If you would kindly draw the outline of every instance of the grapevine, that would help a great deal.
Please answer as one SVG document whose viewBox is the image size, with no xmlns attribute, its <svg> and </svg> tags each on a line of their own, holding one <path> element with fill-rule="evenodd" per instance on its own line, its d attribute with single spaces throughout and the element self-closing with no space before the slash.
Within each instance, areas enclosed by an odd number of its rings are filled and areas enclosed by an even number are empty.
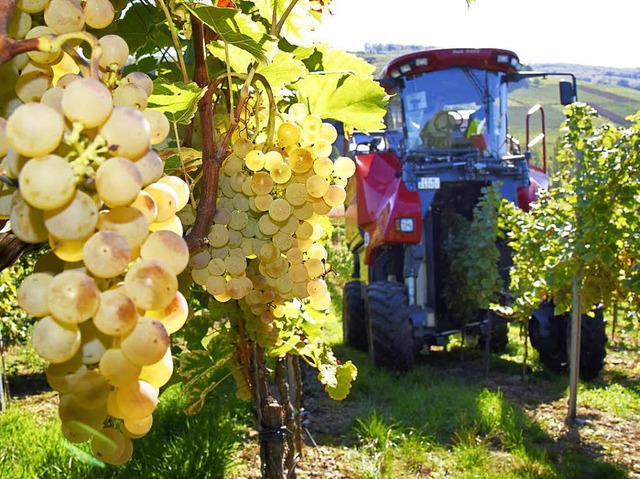
<svg viewBox="0 0 640 479">
<path fill-rule="evenodd" d="M 13 236 L 45 250 L 17 291 L 19 306 L 37 320 L 30 340 L 38 354 L 48 362 L 47 379 L 60 396 L 59 414 L 64 435 L 70 442 L 90 442 L 94 457 L 117 466 L 133 456 L 133 441 L 149 432 L 162 387 L 173 377 L 175 336 L 200 337 L 181 348 L 179 373 L 191 403 L 188 412 L 196 412 L 216 382 L 210 371 L 226 368 L 238 384 L 238 396 L 254 399 L 259 409 L 269 393 L 263 379 L 267 358 L 299 357 L 319 370 L 319 378 L 334 399 L 344 399 L 357 372 L 354 364 L 338 362 L 312 319 L 332 305 L 325 276 L 332 273 L 331 260 L 324 246 L 326 214 L 345 202 L 345 188 L 356 167 L 352 160 L 335 153 L 338 134 L 332 120 L 365 131 L 380 128 L 387 95 L 371 77 L 373 68 L 352 56 L 306 40 L 303 33 L 319 23 L 329 2 L 244 0 L 218 7 L 192 2 L 81 0 L 22 0 L 5 3 L 0 11 L 0 171 L 0 218 L 8 220 Z M 235 352 L 207 367 L 214 356 L 208 348 L 223 341 Z M 155 23 L 144 41 L 139 36 L 141 17 Z M 322 68 L 323 75 L 310 74 Z"/>
</svg>

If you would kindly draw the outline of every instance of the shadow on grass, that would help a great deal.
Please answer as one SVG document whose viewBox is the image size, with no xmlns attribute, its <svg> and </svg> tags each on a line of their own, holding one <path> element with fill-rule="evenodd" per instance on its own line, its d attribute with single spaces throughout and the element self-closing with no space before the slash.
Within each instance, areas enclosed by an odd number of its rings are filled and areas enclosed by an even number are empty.
<svg viewBox="0 0 640 479">
<path fill-rule="evenodd" d="M 448 477 L 534 478 L 627 478 L 626 469 L 606 461 L 602 450 L 581 440 L 579 428 L 564 428 L 565 434 L 554 437 L 527 414 L 523 403 L 533 404 L 552 401 L 563 396 L 567 383 L 543 372 L 531 371 L 528 387 L 519 378 L 523 366 L 507 359 L 492 356 L 488 378 L 484 376 L 484 355 L 477 356 L 465 351 L 464 361 L 460 362 L 459 351 L 438 353 L 420 361 L 413 370 L 403 375 L 370 367 L 365 354 L 343 346 L 335 346 L 336 355 L 343 360 L 350 359 L 359 367 L 359 373 L 350 395 L 339 409 L 343 417 L 352 417 L 352 421 L 332 436 L 342 438 L 335 443 L 330 435 L 324 437 L 325 442 L 360 448 L 370 461 L 379 461 L 376 477 L 424 477 L 407 472 L 445 470 Z"/>
</svg>

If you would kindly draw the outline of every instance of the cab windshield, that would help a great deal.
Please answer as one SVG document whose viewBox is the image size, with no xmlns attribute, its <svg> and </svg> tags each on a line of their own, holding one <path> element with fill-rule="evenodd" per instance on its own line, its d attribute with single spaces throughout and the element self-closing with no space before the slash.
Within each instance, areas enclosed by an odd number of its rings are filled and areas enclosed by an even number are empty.
<svg viewBox="0 0 640 479">
<path fill-rule="evenodd" d="M 405 148 L 409 150 L 424 149 L 460 149 L 477 148 L 485 154 L 502 155 L 506 153 L 506 85 L 500 82 L 501 73 L 477 69 L 456 67 L 405 78 L 401 93 L 392 99 L 387 117 L 388 129 L 392 131 L 404 130 L 406 137 Z"/>
</svg>

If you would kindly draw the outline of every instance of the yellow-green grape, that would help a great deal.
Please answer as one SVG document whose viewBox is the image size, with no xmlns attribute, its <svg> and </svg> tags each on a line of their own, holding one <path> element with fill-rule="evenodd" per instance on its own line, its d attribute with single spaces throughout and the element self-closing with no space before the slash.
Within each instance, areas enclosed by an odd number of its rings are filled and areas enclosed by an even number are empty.
<svg viewBox="0 0 640 479">
<path fill-rule="evenodd" d="M 240 275 L 246 270 L 247 266 L 246 258 L 243 253 L 239 248 L 235 250 L 231 250 L 228 255 L 224 258 L 225 268 L 228 273 L 234 276 Z"/>
<path fill-rule="evenodd" d="M 303 204 L 307 201 L 308 197 L 306 185 L 301 183 L 291 183 L 286 187 L 285 192 L 285 198 L 290 205 L 295 206 L 299 206 Z"/>
<path fill-rule="evenodd" d="M 297 174 L 302 174 L 310 170 L 313 165 L 314 158 L 309 150 L 302 148 L 297 148 L 289 154 L 288 163 L 292 171 Z"/>
<path fill-rule="evenodd" d="M 114 208 L 108 211 L 101 211 L 98 216 L 97 225 L 98 230 L 103 231 L 116 231 L 123 235 L 133 249 L 142 245 L 146 239 L 149 233 L 149 225 L 143 213 L 139 210 L 130 206 L 123 206 Z"/>
<path fill-rule="evenodd" d="M 270 172 L 274 169 L 280 166 L 284 161 L 283 155 L 276 151 L 270 151 L 265 154 L 264 169 Z"/>
<path fill-rule="evenodd" d="M 290 122 L 283 122 L 278 129 L 277 133 L 279 146 L 286 147 L 297 144 L 299 140 L 300 136 L 300 130 L 299 126 L 294 123 Z"/>
<path fill-rule="evenodd" d="M 83 259 L 83 248 L 88 238 L 82 238 L 74 240 L 64 240 L 56 237 L 50 234 L 48 240 L 52 251 L 55 255 L 57 257 L 63 261 L 70 263 L 84 260 Z"/>
<path fill-rule="evenodd" d="M 50 0 L 18 0 L 17 7 L 23 12 L 31 14 L 36 13 L 43 11 L 48 4 Z"/>
<path fill-rule="evenodd" d="M 64 120 L 61 114 L 49 106 L 38 103 L 26 103 L 16 109 L 7 121 L 6 134 L 8 144 L 20 154 L 29 157 L 39 157 L 47 155 L 57 148 L 60 143 L 64 129 Z"/>
<path fill-rule="evenodd" d="M 224 259 L 215 257 L 210 260 L 206 268 L 210 275 L 215 276 L 223 276 L 226 271 L 226 267 L 224 263 Z"/>
<path fill-rule="evenodd" d="M 53 209 L 44 211 L 44 223 L 49 233 L 57 238 L 64 240 L 76 240 L 88 237 L 95 230 L 98 219 L 98 209 L 94 200 L 87 194 L 77 189 L 72 200 L 60 207 Z"/>
<path fill-rule="evenodd" d="M 61 114 L 63 114 L 62 105 L 62 97 L 65 90 L 59 87 L 53 87 L 44 92 L 39 102 L 51 107 L 57 111 Z"/>
<path fill-rule="evenodd" d="M 152 145 L 157 145 L 163 142 L 169 135 L 171 126 L 166 116 L 162 112 L 149 108 L 143 110 L 143 114 L 149 123 L 150 129 L 150 141 Z"/>
<path fill-rule="evenodd" d="M 264 263 L 269 263 L 274 261 L 280 257 L 280 250 L 272 243 L 265 243 L 260 250 L 259 256 L 260 260 Z"/>
<path fill-rule="evenodd" d="M 124 434 L 130 437 L 137 438 L 142 437 L 147 434 L 150 430 L 153 424 L 153 417 L 151 413 L 150 415 L 137 419 L 125 418 L 123 422 Z"/>
<path fill-rule="evenodd" d="M 100 129 L 100 134 L 104 137 L 113 156 L 122 156 L 134 161 L 140 158 L 149 150 L 150 144 L 150 126 L 143 113 L 132 107 L 128 106 L 118 106 L 113 108 L 112 112 L 108 119 Z"/>
<path fill-rule="evenodd" d="M 6 156 L 2 162 L 3 167 L 6 168 L 6 172 L 9 177 L 17 179 L 19 176 L 19 174 L 23 167 L 30 158 L 20 155 L 17 151 L 10 147 L 9 146 Z"/>
<path fill-rule="evenodd" d="M 24 12 L 17 8 L 9 20 L 8 33 L 9 37 L 17 39 L 23 39 L 27 33 L 31 28 L 32 23 L 31 16 Z"/>
<path fill-rule="evenodd" d="M 30 159 L 25 163 L 20 172 L 19 179 L 20 192 L 24 200 L 34 207 L 45 210 L 57 208 L 62 206 L 72 199 L 75 192 L 75 176 L 72 168 L 67 161 L 56 155 L 47 155 L 42 157 Z"/>
<path fill-rule="evenodd" d="M 297 238 L 297 247 L 302 251 L 306 253 L 306 252 L 309 248 L 314 242 L 313 240 L 309 239 L 305 239 Z"/>
<path fill-rule="evenodd" d="M 293 286 L 293 282 L 288 275 L 282 275 L 276 279 L 276 288 L 280 294 L 286 294 L 292 291 Z"/>
<path fill-rule="evenodd" d="M 94 456 L 103 462 L 111 464 L 118 461 L 124 452 L 125 450 L 125 437 L 121 432 L 112 427 L 107 428 L 103 428 L 94 435 L 91 441 L 91 449 Z"/>
<path fill-rule="evenodd" d="M 29 315 L 39 318 L 50 314 L 48 303 L 48 289 L 53 277 L 50 273 L 38 272 L 27 276 L 21 283 L 17 291 L 17 298 L 19 306 Z"/>
<path fill-rule="evenodd" d="M 237 195 L 233 198 L 232 203 L 235 209 L 239 211 L 246 212 L 250 209 L 249 204 L 249 199 L 246 197 L 241 195 Z M 251 195 L 253 195 L 253 191 L 251 189 Z M 250 188 L 250 180 L 249 183 L 249 190 Z M 244 194 L 244 191 L 241 193 Z"/>
<path fill-rule="evenodd" d="M 134 162 L 142 177 L 142 182 L 145 187 L 159 180 L 163 174 L 164 163 L 157 153 L 153 150 L 149 149 L 142 157 L 134 161 Z"/>
<path fill-rule="evenodd" d="M 304 136 L 311 140 L 315 139 L 320 133 L 322 128 L 322 121 L 320 117 L 313 114 L 308 114 L 303 120 L 301 124 L 301 129 Z"/>
<path fill-rule="evenodd" d="M 145 310 L 154 310 L 163 309 L 168 306 L 174 297 L 178 286 L 176 277 L 172 270 L 162 262 L 151 259 L 142 259 L 134 263 L 126 274 L 124 280 L 124 285 L 126 293 L 134 302 L 138 308 Z"/>
<path fill-rule="evenodd" d="M 102 69 L 120 69 L 125 65 L 129 55 L 129 49 L 127 43 L 119 35 L 109 34 L 99 38 L 99 43 L 102 48 L 102 55 L 100 59 L 99 64 Z"/>
<path fill-rule="evenodd" d="M 329 141 L 322 139 L 317 139 L 314 143 L 312 149 L 313 156 L 317 158 L 320 157 L 327 157 L 331 155 L 332 149 L 332 145 Z"/>
<path fill-rule="evenodd" d="M 174 188 L 167 184 L 156 182 L 145 187 L 144 190 L 152 196 L 156 204 L 158 211 L 156 219 L 156 222 L 162 222 L 167 220 L 173 216 L 178 210 L 179 198 Z"/>
<path fill-rule="evenodd" d="M 83 250 L 83 257 L 84 263 L 88 271 L 93 275 L 100 278 L 113 278 L 123 273 L 128 266 L 132 256 L 132 251 L 131 247 L 123 235 L 115 231 L 107 231 L 98 231 L 89 238 L 84 245 Z"/>
<path fill-rule="evenodd" d="M 5 110 L 9 103 L 9 99 L 4 95 L 9 95 L 13 96 L 15 93 L 14 86 L 23 67 L 15 65 L 15 58 L 14 61 L 5 63 L 0 66 L 0 96 L 4 97 L 0 101 L 0 115 L 5 116 L 9 116 L 9 112 Z M 21 54 L 25 56 L 27 54 Z M 27 64 L 28 62 L 28 56 L 27 58 Z"/>
<path fill-rule="evenodd" d="M 322 261 L 327 261 L 328 255 L 326 248 L 322 244 L 318 243 L 314 243 L 306 252 L 308 258 L 315 259 Z"/>
<path fill-rule="evenodd" d="M 311 223 L 313 227 L 313 231 L 310 237 L 308 237 L 314 241 L 317 241 L 321 239 L 325 234 L 324 226 L 320 223 L 315 223 L 309 222 Z M 313 217 L 311 219 L 313 222 Z"/>
<path fill-rule="evenodd" d="M 306 221 L 301 221 L 298 226 L 296 230 L 295 234 L 298 239 L 306 239 L 310 238 L 314 231 L 314 228 L 312 224 Z"/>
<path fill-rule="evenodd" d="M 334 167 L 334 163 L 330 159 L 326 157 L 319 157 L 314 161 L 313 170 L 316 174 L 324 178 L 327 178 L 333 174 Z"/>
<path fill-rule="evenodd" d="M 151 233 L 146 239 L 141 248 L 140 255 L 143 259 L 154 259 L 162 262 L 168 267 L 177 275 L 181 273 L 187 266 L 189 259 L 189 252 L 188 247 L 184 239 L 179 235 L 171 231 L 161 230 Z"/>
<path fill-rule="evenodd" d="M 74 122 L 80 122 L 86 128 L 93 128 L 104 124 L 112 113 L 113 107 L 112 98 L 110 90 L 98 80 L 87 78 L 84 78 L 73 81 L 64 87 L 64 93 L 62 99 L 62 108 L 65 115 L 68 119 Z"/>
<path fill-rule="evenodd" d="M 260 211 L 268 211 L 269 207 L 273 201 L 273 197 L 270 195 L 266 194 L 264 195 L 259 195 L 255 197 L 255 205 L 257 210 Z"/>
<path fill-rule="evenodd" d="M 140 366 L 144 366 L 152 364 L 160 360 L 165 354 L 170 345 L 169 336 L 164 326 L 159 320 L 149 317 L 142 317 L 138 321 L 133 330 L 121 341 L 120 346 L 123 354 L 134 364 Z"/>
<path fill-rule="evenodd" d="M 118 405 L 125 416 L 125 422 L 128 420 L 140 420 L 149 416 L 154 412 L 158 402 L 158 390 L 145 381 L 138 380 L 125 386 L 118 388 L 116 395 Z"/>
<path fill-rule="evenodd" d="M 248 139 L 244 138 L 238 138 L 233 144 L 233 153 L 238 157 L 247 160 L 247 156 L 253 151 L 260 151 L 258 150 L 253 150 L 254 146 L 253 142 Z"/>
<path fill-rule="evenodd" d="M 310 298 L 310 303 L 313 308 L 319 311 L 323 311 L 329 309 L 331 305 L 331 298 L 329 293 L 325 293 L 324 295 Z"/>
<path fill-rule="evenodd" d="M 270 217 L 277 222 L 282 222 L 287 220 L 291 216 L 293 209 L 289 203 L 285 199 L 281 198 L 277 198 L 270 204 L 268 212 Z"/>
<path fill-rule="evenodd" d="M 287 259 L 291 265 L 301 264 L 303 261 L 303 253 L 299 248 L 295 247 L 290 247 L 287 251 L 285 255 Z"/>
<path fill-rule="evenodd" d="M 48 232 L 44 222 L 43 211 L 33 208 L 24 201 L 18 193 L 13 196 L 14 202 L 10 212 L 9 219 L 11 223 L 13 233 L 21 240 L 27 243 L 40 243 L 48 240 Z"/>
<path fill-rule="evenodd" d="M 122 291 L 117 289 L 105 291 L 101 293 L 100 305 L 93 319 L 93 322 L 97 329 L 106 334 L 112 336 L 122 336 L 128 334 L 136 326 L 138 318 L 137 310 L 132 300 Z"/>
<path fill-rule="evenodd" d="M 0 157 L 4 157 L 7 153 L 9 147 L 6 130 L 7 120 L 4 118 L 0 117 Z"/>
<path fill-rule="evenodd" d="M 245 211 L 235 210 L 232 211 L 230 220 L 228 226 L 233 231 L 239 231 L 246 227 L 249 221 L 248 215 Z M 228 233 L 232 234 L 232 231 Z"/>
<path fill-rule="evenodd" d="M 336 185 L 330 185 L 327 191 L 323 197 L 324 202 L 331 207 L 335 207 L 344 204 L 346 197 L 346 192 L 344 188 L 340 186 Z"/>
<path fill-rule="evenodd" d="M 52 64 L 59 60 L 62 55 L 62 51 L 59 50 L 55 52 L 41 52 L 36 50 L 34 51 L 27 52 L 28 57 L 33 61 L 40 64 Z M 43 25 L 33 27 L 25 36 L 25 39 L 37 38 L 46 35 L 57 35 L 51 28 Z"/>
<path fill-rule="evenodd" d="M 221 247 L 227 244 L 229 239 L 229 232 L 227 228 L 224 224 L 214 224 L 210 229 L 208 237 L 209 243 L 212 247 L 217 248 Z"/>
<path fill-rule="evenodd" d="M 269 194 L 273 187 L 274 182 L 269 173 L 261 171 L 255 174 L 251 180 L 251 187 L 255 194 L 260 196 Z"/>
<path fill-rule="evenodd" d="M 97 312 L 100 302 L 100 292 L 93 278 L 79 271 L 69 270 L 61 273 L 53 277 L 49 285 L 48 296 L 48 307 L 51 313 L 57 321 L 69 324 L 75 324 L 80 323 L 89 319 Z"/>
<path fill-rule="evenodd" d="M 51 0 L 49 4 L 45 9 L 44 14 L 44 20 L 48 27 L 59 34 L 82 31 L 85 24 L 84 15 L 81 4 L 79 0 Z"/>
<path fill-rule="evenodd" d="M 64 75 L 56 82 L 56 86 L 61 88 L 66 89 L 68 85 L 69 85 L 75 81 L 76 81 L 83 78 L 77 74 L 72 73 L 68 73 Z"/>
<path fill-rule="evenodd" d="M 314 214 L 322 216 L 326 215 L 331 211 L 332 207 L 327 204 L 322 198 L 318 199 L 313 199 L 312 204 Z"/>
<path fill-rule="evenodd" d="M 267 274 L 273 278 L 277 278 L 282 276 L 282 275 L 286 274 L 289 268 L 289 264 L 284 257 L 281 256 L 274 261 L 265 265 L 265 269 Z"/>
<path fill-rule="evenodd" d="M 190 258 L 188 266 L 195 269 L 202 269 L 207 267 L 211 259 L 211 253 L 206 249 L 203 249 L 193 254 Z"/>
<path fill-rule="evenodd" d="M 208 293 L 214 296 L 222 294 L 226 292 L 226 279 L 222 276 L 212 275 L 208 275 L 208 276 L 203 283 Z"/>
<path fill-rule="evenodd" d="M 245 278 L 237 277 L 239 278 L 231 278 L 226 284 L 226 293 L 230 298 L 235 299 L 243 299 L 250 290 L 244 280 Z"/>
<path fill-rule="evenodd" d="M 120 85 L 135 84 L 141 87 L 146 93 L 148 97 L 153 91 L 153 82 L 151 78 L 144 72 L 135 71 L 131 72 L 121 79 Z"/>
<path fill-rule="evenodd" d="M 117 387 L 121 387 L 138 380 L 142 367 L 133 363 L 125 356 L 120 348 L 111 348 L 104 353 L 99 363 L 99 369 L 101 374 L 113 385 Z"/>
<path fill-rule="evenodd" d="M 170 186 L 175 192 L 178 199 L 178 203 L 176 204 L 176 208 L 178 211 L 185 207 L 189 201 L 189 186 L 186 181 L 181 178 L 171 175 L 167 175 L 169 176 L 164 176 L 156 182 Z"/>
<path fill-rule="evenodd" d="M 281 227 L 273 221 L 270 217 L 270 215 L 263 215 L 258 222 L 259 231 L 268 237 L 273 236 Z"/>
<path fill-rule="evenodd" d="M 31 342 L 34 349 L 39 356 L 50 363 L 62 363 L 69 360 L 79 351 L 81 344 L 81 334 L 77 324 L 67 324 L 56 321 L 52 316 L 44 316 L 37 322 L 33 328 L 31 336 Z"/>
<path fill-rule="evenodd" d="M 139 379 L 147 382 L 157 389 L 165 385 L 169 380 L 173 372 L 173 361 L 170 347 L 169 349 L 168 347 L 165 355 L 157 362 L 143 367 Z"/>
<path fill-rule="evenodd" d="M 244 159 L 246 167 L 250 170 L 256 172 L 260 170 L 264 167 L 265 163 L 265 156 L 263 152 L 259 150 L 250 150 L 246 155 Z"/>
<path fill-rule="evenodd" d="M 96 171 L 95 183 L 98 194 L 105 204 L 110 207 L 121 206 L 126 206 L 132 203 L 137 197 L 143 186 L 142 177 L 135 163 L 123 157 L 113 157 L 103 162 Z"/>
<path fill-rule="evenodd" d="M 315 278 L 310 281 L 307 285 L 307 290 L 311 298 L 317 298 L 324 297 L 328 290 L 327 286 L 323 278 Z"/>
<path fill-rule="evenodd" d="M 274 182 L 278 184 L 284 184 L 288 182 L 292 175 L 291 167 L 287 163 L 282 163 L 275 167 L 270 171 L 270 175 Z"/>
<path fill-rule="evenodd" d="M 79 326 L 82 338 L 82 345 L 79 353 L 82 357 L 82 362 L 87 365 L 92 365 L 98 363 L 103 355 L 111 345 L 113 341 L 113 338 L 103 333 L 96 328 L 92 321 L 86 321 L 79 324 Z"/>
<path fill-rule="evenodd" d="M 312 175 L 306 182 L 307 191 L 309 195 L 314 198 L 321 198 L 325 195 L 329 188 L 329 184 L 327 180 L 321 176 L 317 175 Z"/>
<path fill-rule="evenodd" d="M 189 314 L 189 306 L 187 301 L 183 294 L 178 291 L 169 305 L 165 308 L 161 310 L 150 310 L 145 313 L 146 316 L 160 320 L 169 335 L 170 335 L 178 331 L 184 325 L 188 318 Z"/>
<path fill-rule="evenodd" d="M 307 202 L 302 205 L 294 208 L 293 216 L 299 220 L 305 220 L 309 218 L 313 215 L 314 211 L 313 210 L 313 205 L 309 202 Z"/>
<path fill-rule="evenodd" d="M 306 117 L 309 113 L 307 106 L 303 103 L 293 103 L 289 108 L 287 112 L 292 119 L 297 123 L 301 123 Z"/>
<path fill-rule="evenodd" d="M 73 442 L 83 442 L 91 438 L 102 426 L 106 418 L 107 414 L 105 405 L 101 405 L 95 408 L 88 408 L 81 406 L 75 396 L 70 393 L 60 394 L 58 410 L 58 414 L 62 423 L 62 431 L 66 438 Z"/>
<path fill-rule="evenodd" d="M 316 278 L 321 276 L 326 273 L 325 269 L 324 264 L 320 259 L 314 258 L 309 258 L 304 263 L 306 267 L 308 272 L 308 276 L 311 278 Z"/>
<path fill-rule="evenodd" d="M 114 21 L 115 11 L 113 5 L 109 0 L 85 0 L 83 8 L 86 26 L 96 29 L 103 29 L 110 25 Z"/>
<path fill-rule="evenodd" d="M 356 166 L 354 162 L 351 158 L 345 157 L 340 157 L 335 160 L 334 167 L 334 175 L 338 177 L 345 178 L 349 178 L 354 175 L 356 170 Z"/>
<path fill-rule="evenodd" d="M 82 363 L 80 354 L 76 354 L 69 360 L 62 363 L 50 363 L 45 370 L 47 381 L 54 390 L 61 393 L 69 392 L 71 390 L 71 386 L 76 374 L 87 370 L 86 365 Z"/>
<path fill-rule="evenodd" d="M 129 106 L 141 111 L 146 109 L 148 101 L 148 96 L 145 90 L 139 85 L 132 83 L 128 83 L 117 87 L 113 92 L 113 102 L 114 106 Z"/>
<path fill-rule="evenodd" d="M 335 126 L 330 123 L 324 122 L 323 121 L 320 133 L 320 137 L 324 140 L 331 144 L 333 144 L 337 140 L 338 134 Z"/>
<path fill-rule="evenodd" d="M 15 84 L 15 93 L 21 102 L 27 104 L 31 102 L 38 102 L 46 91 L 52 87 L 53 77 L 53 72 L 50 66 L 46 65 L 41 66 L 34 63 L 29 63 L 21 72 Z"/>
<path fill-rule="evenodd" d="M 162 222 L 154 222 L 149 225 L 149 230 L 151 232 L 164 230 L 165 231 L 171 231 L 180 236 L 183 236 L 184 232 L 182 224 L 180 218 L 175 214 L 168 219 Z"/>
<path fill-rule="evenodd" d="M 145 191 L 141 190 L 134 201 L 132 202 L 130 206 L 140 211 L 144 216 L 148 223 L 152 223 L 156 221 L 157 215 L 157 207 L 155 201 L 151 195 Z"/>
</svg>

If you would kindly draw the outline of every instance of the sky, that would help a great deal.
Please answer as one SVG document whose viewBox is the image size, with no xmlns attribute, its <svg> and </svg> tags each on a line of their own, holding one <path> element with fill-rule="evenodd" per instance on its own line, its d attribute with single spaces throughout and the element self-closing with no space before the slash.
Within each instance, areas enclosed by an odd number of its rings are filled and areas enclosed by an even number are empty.
<svg viewBox="0 0 640 479">
<path fill-rule="evenodd" d="M 352 51 L 364 50 L 364 43 L 389 43 L 441 47 L 487 47 L 504 48 L 516 52 L 522 64 L 543 63 L 567 63 L 607 67 L 630 68 L 640 67 L 640 0 L 476 0 L 469 8 L 464 0 L 333 0 L 330 5 L 332 15 L 326 15 L 318 32 L 318 39 L 343 50 Z"/>
</svg>

